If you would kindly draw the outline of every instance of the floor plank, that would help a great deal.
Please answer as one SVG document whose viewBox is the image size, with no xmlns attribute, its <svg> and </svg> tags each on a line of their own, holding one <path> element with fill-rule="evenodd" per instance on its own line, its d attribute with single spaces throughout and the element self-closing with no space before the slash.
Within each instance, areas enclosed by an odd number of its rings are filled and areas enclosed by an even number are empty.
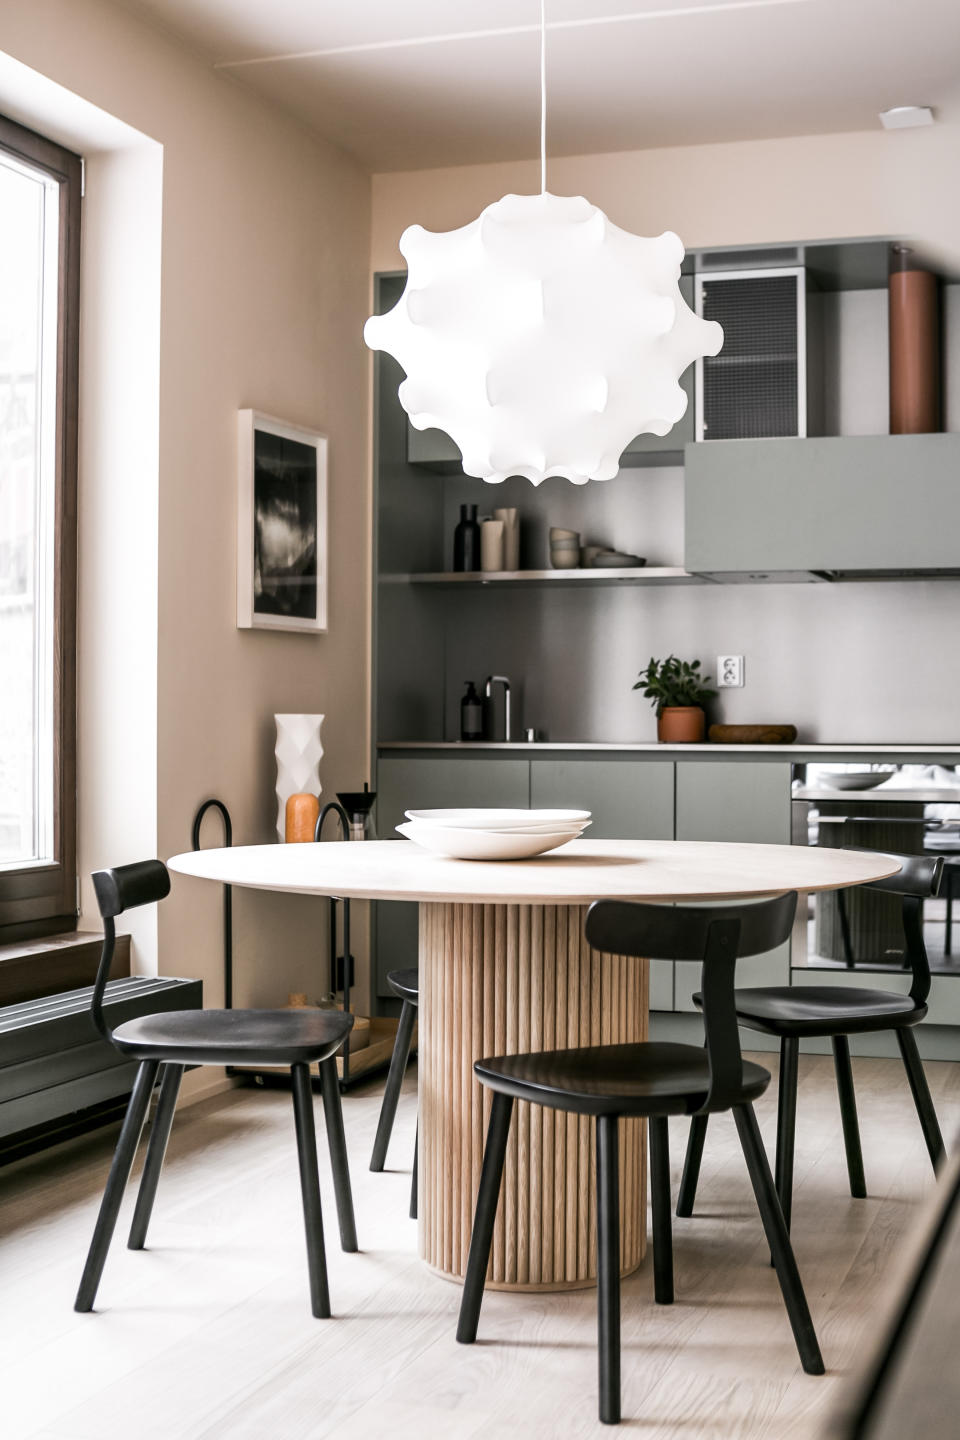
<svg viewBox="0 0 960 1440">
<path fill-rule="evenodd" d="M 290 1095 L 281 1090 L 242 1089 L 184 1110 L 174 1129 L 147 1252 L 124 1249 L 134 1196 L 128 1195 L 94 1316 L 76 1316 L 71 1307 L 115 1132 L 79 1139 L 0 1170 L 0 1351 L 4 1360 L 4 1440 L 322 1440 L 328 1436 L 513 1440 L 518 1435 L 576 1440 L 610 1432 L 596 1421 L 595 1292 L 518 1296 L 492 1292 L 485 1299 L 478 1344 L 468 1350 L 454 1342 L 459 1289 L 425 1271 L 416 1257 L 416 1226 L 406 1218 L 415 1120 L 415 1070 L 405 1081 L 386 1173 L 367 1170 L 383 1084 L 344 1097 L 344 1107 L 362 1253 L 340 1253 L 318 1096 L 317 1107 L 333 1321 L 310 1317 Z M 868 1189 L 866 1201 L 848 1195 L 840 1121 L 830 1057 L 801 1058 L 794 1219 L 795 1245 L 829 1375 L 816 1380 L 801 1373 L 730 1117 L 711 1119 L 695 1217 L 675 1222 L 677 1301 L 671 1308 L 654 1306 L 649 1260 L 623 1287 L 623 1403 L 627 1426 L 658 1440 L 810 1440 L 841 1379 L 863 1350 L 919 1200 L 933 1184 L 929 1161 L 899 1062 L 854 1059 Z M 960 1065 L 928 1064 L 927 1073 L 948 1139 L 960 1125 Z M 775 1132 L 775 1088 L 759 1106 L 763 1138 L 772 1152 Z M 687 1125 L 670 1122 L 675 1193 L 682 1164 Z"/>
</svg>

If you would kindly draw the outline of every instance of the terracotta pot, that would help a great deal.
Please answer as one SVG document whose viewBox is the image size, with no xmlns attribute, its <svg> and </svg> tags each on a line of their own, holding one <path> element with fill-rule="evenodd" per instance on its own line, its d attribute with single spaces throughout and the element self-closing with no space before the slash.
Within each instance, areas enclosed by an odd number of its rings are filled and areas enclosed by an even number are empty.
<svg viewBox="0 0 960 1440">
<path fill-rule="evenodd" d="M 705 711 L 700 707 L 666 707 L 659 713 L 657 722 L 658 740 L 664 743 L 698 743 L 704 741 L 705 731 Z"/>
</svg>

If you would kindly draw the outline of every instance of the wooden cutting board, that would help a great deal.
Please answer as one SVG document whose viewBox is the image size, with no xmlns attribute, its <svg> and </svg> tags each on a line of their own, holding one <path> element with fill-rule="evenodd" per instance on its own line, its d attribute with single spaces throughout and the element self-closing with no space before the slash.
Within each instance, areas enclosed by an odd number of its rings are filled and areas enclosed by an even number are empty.
<svg viewBox="0 0 960 1440">
<path fill-rule="evenodd" d="M 708 739 L 711 743 L 723 744 L 791 744 L 797 739 L 797 728 L 792 725 L 730 725 L 717 724 L 709 726 Z"/>
</svg>

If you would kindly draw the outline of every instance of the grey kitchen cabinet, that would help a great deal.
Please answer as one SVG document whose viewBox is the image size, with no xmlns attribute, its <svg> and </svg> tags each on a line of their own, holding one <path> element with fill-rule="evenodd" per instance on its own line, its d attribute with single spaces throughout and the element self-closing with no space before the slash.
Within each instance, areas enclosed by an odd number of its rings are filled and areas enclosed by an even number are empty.
<svg viewBox="0 0 960 1440">
<path fill-rule="evenodd" d="M 685 452 L 685 566 L 690 572 L 719 576 L 786 574 L 954 571 L 959 570 L 956 536 L 960 523 L 960 433 L 737 440 L 688 446 Z"/>
<path fill-rule="evenodd" d="M 586 836 L 591 839 L 620 838 L 672 840 L 674 831 L 674 766 L 672 762 L 646 760 L 638 764 L 627 760 L 591 759 L 532 760 L 531 764 L 530 803 L 535 808 L 568 807 L 590 809 L 594 818 Z M 654 960 L 650 962 L 650 1009 L 673 1010 L 674 968 L 672 961 Z"/>
<path fill-rule="evenodd" d="M 396 838 L 395 826 L 404 820 L 404 810 L 469 806 L 527 807 L 529 800 L 529 762 L 525 759 L 451 757 L 431 758 L 381 757 L 378 764 L 376 813 L 377 833 L 383 839 Z M 415 903 L 378 901 L 373 904 L 373 944 L 376 996 L 392 996 L 385 978 L 390 969 L 415 968 L 418 960 L 418 907 Z"/>
<path fill-rule="evenodd" d="M 713 760 L 676 762 L 676 839 L 686 841 L 719 841 L 766 844 L 789 844 L 791 840 L 791 763 L 771 761 L 725 761 Z M 742 961 L 737 966 L 737 984 L 789 985 L 790 981 L 790 948 L 788 943 L 771 952 Z M 679 962 L 675 968 L 675 1007 L 679 1012 L 696 1010 L 691 998 L 700 985 L 700 965 Z"/>
</svg>

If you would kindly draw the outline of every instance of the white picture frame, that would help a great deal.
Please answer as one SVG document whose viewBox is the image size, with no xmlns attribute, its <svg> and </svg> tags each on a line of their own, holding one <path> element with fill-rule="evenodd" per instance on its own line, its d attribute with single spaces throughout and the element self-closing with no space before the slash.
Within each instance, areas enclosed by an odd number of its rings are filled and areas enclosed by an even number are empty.
<svg viewBox="0 0 960 1440">
<path fill-rule="evenodd" d="M 238 411 L 237 611 L 237 628 L 319 633 L 327 631 L 328 576 L 327 511 L 327 437 L 318 432 L 287 423 L 249 408 Z"/>
</svg>

